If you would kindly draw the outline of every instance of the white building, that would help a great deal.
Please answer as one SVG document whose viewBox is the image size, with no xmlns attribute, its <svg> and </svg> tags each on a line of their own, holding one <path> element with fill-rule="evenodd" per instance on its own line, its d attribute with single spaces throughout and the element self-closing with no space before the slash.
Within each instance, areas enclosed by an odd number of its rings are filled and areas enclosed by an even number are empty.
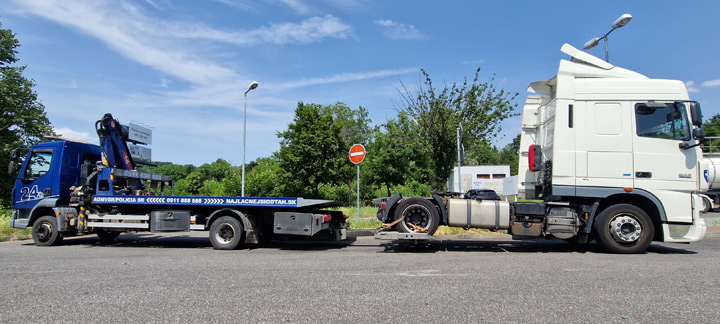
<svg viewBox="0 0 720 324">
<path fill-rule="evenodd" d="M 503 183 L 504 179 L 510 177 L 510 165 L 483 165 L 481 166 L 461 166 L 462 177 L 458 179 L 458 167 L 455 167 L 448 181 L 448 191 L 455 192 L 465 192 L 471 189 L 490 189 L 494 190 L 500 195 L 503 191 Z M 458 186 L 458 180 L 460 180 L 461 184 Z"/>
</svg>

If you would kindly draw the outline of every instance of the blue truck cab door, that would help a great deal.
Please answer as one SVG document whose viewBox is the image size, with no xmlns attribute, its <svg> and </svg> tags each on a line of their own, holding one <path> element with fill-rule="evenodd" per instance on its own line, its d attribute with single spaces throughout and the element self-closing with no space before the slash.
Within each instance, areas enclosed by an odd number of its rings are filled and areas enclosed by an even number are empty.
<svg viewBox="0 0 720 324">
<path fill-rule="evenodd" d="M 55 170 L 58 163 L 53 163 L 53 161 L 60 158 L 53 155 L 60 155 L 55 148 L 34 148 L 28 154 L 16 179 L 12 195 L 12 207 L 17 210 L 24 210 L 29 211 L 41 200 L 58 194 L 57 192 L 53 193 L 53 184 L 58 175 Z"/>
</svg>

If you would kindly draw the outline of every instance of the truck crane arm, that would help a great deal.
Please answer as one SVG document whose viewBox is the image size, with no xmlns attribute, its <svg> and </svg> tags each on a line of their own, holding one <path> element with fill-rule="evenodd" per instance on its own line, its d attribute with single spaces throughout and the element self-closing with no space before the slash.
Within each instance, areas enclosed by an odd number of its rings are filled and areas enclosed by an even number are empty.
<svg viewBox="0 0 720 324">
<path fill-rule="evenodd" d="M 110 113 L 106 113 L 101 120 L 98 120 L 95 125 L 96 131 L 99 137 L 102 154 L 102 161 L 104 165 L 108 167 L 129 170 L 134 170 L 136 166 L 127 144 L 128 136 L 128 132 Z"/>
</svg>

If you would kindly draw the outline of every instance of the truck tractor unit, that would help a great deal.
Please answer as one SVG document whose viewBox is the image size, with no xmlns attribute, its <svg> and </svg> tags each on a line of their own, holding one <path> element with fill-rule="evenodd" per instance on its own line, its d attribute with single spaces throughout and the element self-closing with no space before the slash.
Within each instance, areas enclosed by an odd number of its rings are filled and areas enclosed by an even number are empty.
<svg viewBox="0 0 720 324">
<path fill-rule="evenodd" d="M 17 149 L 12 155 L 11 171 L 22 161 L 11 196 L 13 212 L 9 225 L 14 228 L 32 228 L 32 238 L 38 246 L 58 245 L 64 237 L 95 233 L 102 241 L 112 241 L 124 232 L 187 232 L 193 230 L 209 231 L 209 237 L 215 249 L 235 249 L 247 243 L 258 243 L 275 235 L 287 235 L 299 238 L 305 237 L 339 240 L 345 239 L 346 223 L 342 212 L 323 210 L 338 205 L 332 201 L 285 197 L 204 197 L 155 195 L 172 189 L 171 177 L 138 171 L 127 144 L 128 138 L 127 130 L 108 113 L 95 124 L 101 146 L 69 141 L 45 142 L 32 146 L 23 158 Z"/>
<path fill-rule="evenodd" d="M 613 65 L 566 44 L 561 48 L 572 60 L 561 60 L 557 75 L 551 79 L 532 83 L 527 90 L 532 93 L 523 106 L 521 145 L 519 168 L 520 193 L 531 201 L 510 203 L 503 201 L 464 199 L 445 194 L 435 194 L 430 198 L 407 197 L 400 195 L 375 200 L 380 206 L 377 217 L 387 228 L 396 227 L 398 234 L 380 232 L 376 236 L 416 239 L 433 234 L 439 225 L 505 230 L 516 238 L 557 238 L 576 243 L 586 243 L 594 240 L 606 250 L 617 253 L 641 253 L 653 242 L 691 242 L 700 240 L 705 236 L 707 228 L 699 213 L 703 208 L 703 201 L 699 194 L 706 191 L 715 181 L 714 165 L 703 157 L 699 144 L 704 137 L 700 105 L 690 99 L 683 81 L 655 79 Z"/>
</svg>

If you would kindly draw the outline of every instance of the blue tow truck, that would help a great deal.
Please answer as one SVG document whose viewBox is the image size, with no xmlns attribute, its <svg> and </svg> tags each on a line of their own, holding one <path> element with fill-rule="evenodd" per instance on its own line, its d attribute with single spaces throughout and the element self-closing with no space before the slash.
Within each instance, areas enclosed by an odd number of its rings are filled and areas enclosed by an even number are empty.
<svg viewBox="0 0 720 324">
<path fill-rule="evenodd" d="M 95 233 L 103 242 L 112 242 L 123 232 L 185 232 L 193 230 L 208 230 L 210 241 L 216 249 L 228 250 L 267 240 L 279 235 L 339 240 L 346 239 L 345 217 L 341 212 L 325 210 L 338 204 L 333 201 L 290 197 L 214 197 L 174 196 L 171 177 L 138 171 L 127 144 L 128 138 L 127 130 L 109 113 L 95 124 L 101 146 L 64 140 L 36 144 L 24 155 L 18 150 L 13 151 L 10 172 L 21 164 L 11 196 L 13 212 L 10 224 L 13 228 L 32 228 L 32 238 L 37 246 L 59 245 L 64 237 Z M 171 195 L 156 195 L 170 190 Z"/>
</svg>

